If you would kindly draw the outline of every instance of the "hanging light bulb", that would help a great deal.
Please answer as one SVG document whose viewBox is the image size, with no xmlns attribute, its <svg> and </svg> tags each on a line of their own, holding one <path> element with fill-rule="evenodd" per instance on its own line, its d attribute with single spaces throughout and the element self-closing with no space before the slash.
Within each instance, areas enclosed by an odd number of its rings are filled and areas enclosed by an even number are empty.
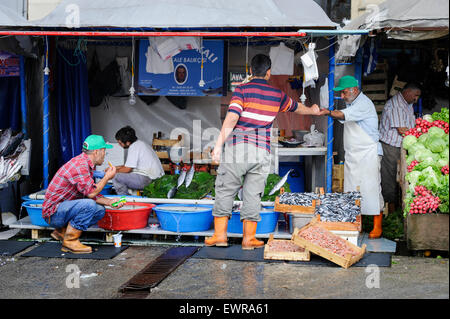
<svg viewBox="0 0 450 319">
<path fill-rule="evenodd" d="M 130 94 L 129 101 L 128 99 L 129 104 L 133 106 L 134 105 L 136 104 L 135 90 L 134 87 L 134 57 L 135 51 L 134 36 L 132 39 L 132 64 L 131 70 L 132 76 L 131 86 L 129 90 Z"/>
<path fill-rule="evenodd" d="M 129 91 L 130 93 L 129 99 L 128 101 L 130 105 L 135 105 L 136 103 L 136 98 L 134 92 L 135 94 L 135 90 L 133 86 L 131 86 Z"/>
</svg>

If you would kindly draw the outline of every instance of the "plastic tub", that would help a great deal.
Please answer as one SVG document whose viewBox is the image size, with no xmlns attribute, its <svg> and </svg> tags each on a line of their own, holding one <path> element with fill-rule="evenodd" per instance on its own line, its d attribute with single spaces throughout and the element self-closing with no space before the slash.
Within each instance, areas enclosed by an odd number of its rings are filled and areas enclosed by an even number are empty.
<svg viewBox="0 0 450 319">
<path fill-rule="evenodd" d="M 100 193 L 100 194 L 105 195 L 110 195 L 112 190 L 112 185 L 110 184 L 106 184 L 105 186 Z"/>
<path fill-rule="evenodd" d="M 145 228 L 148 224 L 148 219 L 152 208 L 156 205 L 148 203 L 141 203 L 127 202 L 124 206 L 118 209 L 112 208 L 108 208 L 105 210 L 105 214 L 103 218 L 98 222 L 98 227 L 109 230 L 128 230 Z"/>
<path fill-rule="evenodd" d="M 50 225 L 43 219 L 42 214 L 42 205 L 44 201 L 45 200 L 30 200 L 23 203 L 21 207 L 25 207 L 30 218 L 30 220 L 33 225 L 45 227 L 50 227 Z"/>
<path fill-rule="evenodd" d="M 177 204 L 164 204 L 157 206 L 153 209 L 156 213 L 162 229 L 164 230 L 176 232 L 184 232 L 205 231 L 211 229 L 213 220 L 212 211 L 212 205 Z"/>
<path fill-rule="evenodd" d="M 263 207 L 261 211 L 260 210 L 261 221 L 257 223 L 256 234 L 270 233 L 274 232 L 276 227 L 279 216 L 279 212 L 275 212 L 273 207 Z M 235 233 L 242 234 L 243 232 L 243 224 L 240 220 L 240 211 L 232 212 L 232 216 L 228 223 L 228 227 L 227 231 L 231 233 Z"/>
</svg>

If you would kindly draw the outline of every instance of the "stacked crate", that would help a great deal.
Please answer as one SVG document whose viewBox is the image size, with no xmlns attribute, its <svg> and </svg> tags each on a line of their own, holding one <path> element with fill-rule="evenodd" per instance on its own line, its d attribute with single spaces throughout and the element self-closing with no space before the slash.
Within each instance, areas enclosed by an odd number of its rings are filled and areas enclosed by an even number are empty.
<svg viewBox="0 0 450 319">
<path fill-rule="evenodd" d="M 380 117 L 384 107 L 389 97 L 388 86 L 388 65 L 386 61 L 382 63 L 377 63 L 375 70 L 370 74 L 362 78 L 362 90 L 365 95 L 374 103 L 376 110 Z"/>
<path fill-rule="evenodd" d="M 332 192 L 336 193 L 339 192 L 343 192 L 344 188 L 344 165 L 345 164 L 342 163 L 338 164 L 333 164 L 332 173 Z"/>
</svg>

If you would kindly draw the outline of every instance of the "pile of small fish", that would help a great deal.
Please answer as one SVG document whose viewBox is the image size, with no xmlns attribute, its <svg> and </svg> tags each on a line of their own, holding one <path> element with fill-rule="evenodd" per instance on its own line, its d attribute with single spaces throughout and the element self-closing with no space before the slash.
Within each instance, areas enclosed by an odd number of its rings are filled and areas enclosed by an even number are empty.
<svg viewBox="0 0 450 319">
<path fill-rule="evenodd" d="M 22 142 L 24 138 L 24 134 L 21 132 L 15 135 L 13 135 L 11 128 L 0 131 L 0 156 L 7 158 L 16 158 L 24 151 L 25 147 Z"/>
<path fill-rule="evenodd" d="M 349 247 L 346 240 L 320 227 L 316 226 L 312 226 L 307 228 L 299 233 L 299 237 L 300 237 L 333 253 L 337 254 L 343 257 L 345 257 L 348 253 L 354 256 L 358 256 L 358 252 Z"/>
<path fill-rule="evenodd" d="M 279 199 L 279 203 L 282 204 L 290 205 L 305 206 L 312 206 L 312 204 L 313 200 L 317 200 L 319 199 L 319 195 L 315 193 L 297 193 L 293 192 L 295 193 L 284 193 L 280 195 Z"/>
<path fill-rule="evenodd" d="M 22 165 L 15 160 L 9 159 L 6 160 L 2 157 L 0 157 L 0 184 L 5 183 L 11 180 L 17 172 L 21 169 Z"/>
<path fill-rule="evenodd" d="M 316 206 L 316 214 L 319 214 L 321 221 L 332 222 L 356 222 L 356 216 L 361 213 L 360 207 L 356 204 L 356 200 L 361 198 L 360 192 L 349 192 L 347 193 L 327 193 L 320 196 L 320 205 Z"/>
</svg>

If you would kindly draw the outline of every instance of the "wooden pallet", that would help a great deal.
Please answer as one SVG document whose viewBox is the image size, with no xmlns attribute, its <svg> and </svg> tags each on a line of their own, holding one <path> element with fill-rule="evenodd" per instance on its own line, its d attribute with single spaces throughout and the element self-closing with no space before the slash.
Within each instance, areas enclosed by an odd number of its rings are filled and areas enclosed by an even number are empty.
<svg viewBox="0 0 450 319">
<path fill-rule="evenodd" d="M 274 234 L 271 234 L 267 243 L 265 246 L 264 253 L 264 259 L 277 260 L 301 261 L 310 261 L 310 254 L 308 250 L 304 250 L 303 252 L 288 252 L 272 251 L 270 248 L 269 243 L 274 242 L 272 241 L 283 242 L 290 242 L 290 240 L 274 240 L 273 235 Z"/>
<path fill-rule="evenodd" d="M 300 229 L 296 228 L 293 233 L 291 240 L 295 243 L 301 247 L 330 261 L 346 269 L 360 260 L 364 256 L 366 248 L 366 243 L 361 248 L 340 237 L 325 229 L 326 232 L 329 232 L 329 236 L 343 242 L 347 246 L 358 252 L 358 256 L 352 256 L 350 253 L 343 257 L 328 250 L 305 239 L 299 236 L 300 233 L 308 228 L 316 225 L 320 227 L 316 222 L 312 221 L 312 222 L 305 226 Z"/>
</svg>

